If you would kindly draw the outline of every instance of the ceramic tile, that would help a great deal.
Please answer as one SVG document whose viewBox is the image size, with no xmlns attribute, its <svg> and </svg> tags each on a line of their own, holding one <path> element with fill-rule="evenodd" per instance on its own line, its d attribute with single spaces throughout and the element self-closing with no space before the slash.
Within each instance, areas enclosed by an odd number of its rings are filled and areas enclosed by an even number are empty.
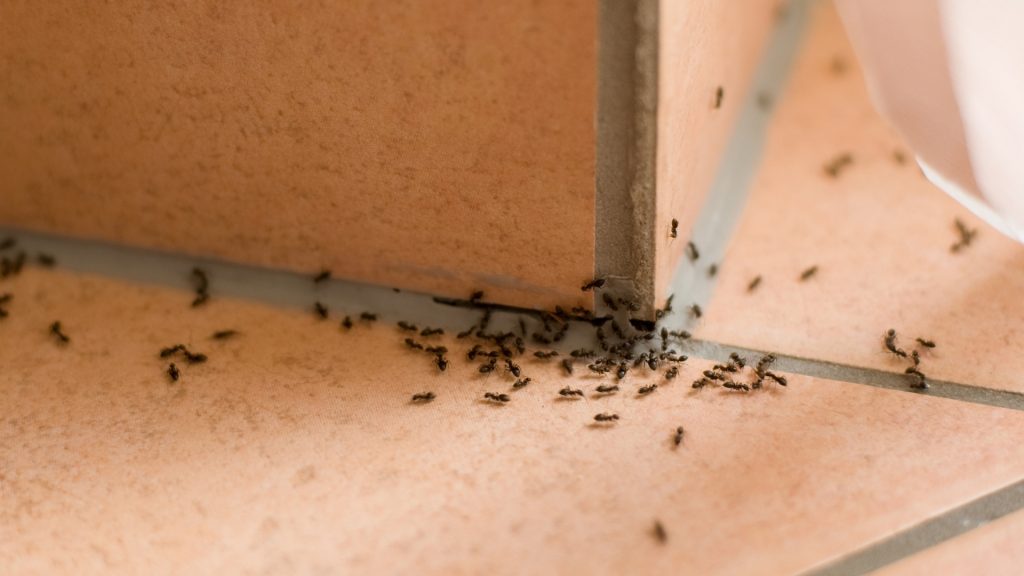
<svg viewBox="0 0 1024 576">
<path fill-rule="evenodd" d="M 396 327 L 359 325 L 349 332 L 304 312 L 221 298 L 192 310 L 184 293 L 35 268 L 2 286 L 16 295 L 0 330 L 0 562 L 11 573 L 252 573 L 309 572 L 457 574 L 560 573 L 787 574 L 821 564 L 1021 478 L 1024 473 L 1024 413 L 789 374 L 790 385 L 747 396 L 715 390 L 694 391 L 688 384 L 706 364 L 694 361 L 677 380 L 640 399 L 631 375 L 621 395 L 565 402 L 555 392 L 568 383 L 592 390 L 595 377 L 563 377 L 555 367 L 531 360 L 522 364 L 535 383 L 514 393 L 504 375 L 481 376 L 460 360 L 440 375 L 425 356 L 406 350 Z M 183 367 L 180 382 L 171 385 L 156 351 L 179 341 L 209 355 L 208 363 Z M 479 401 L 484 391 L 513 393 L 512 403 L 496 407 Z M 46 330 L 58 318 L 72 342 L 61 348 Z M 438 395 L 431 405 L 409 405 L 410 395 L 429 389 Z M 593 426 L 593 415 L 616 411 L 622 419 L 613 426 Z M 665 525 L 669 542 L 660 546 L 650 534 L 656 518 Z M 222 343 L 207 339 L 211 332 L 231 328 L 242 335 Z M 679 424 L 687 430 L 682 446 L 673 449 L 672 435 Z M 461 343 L 447 342 L 455 360 Z"/>
<path fill-rule="evenodd" d="M 983 224 L 923 178 L 911 159 L 902 164 L 893 159 L 897 150 L 909 158 L 909 152 L 872 107 L 859 70 L 831 4 L 819 3 L 787 90 L 778 103 L 760 169 L 745 210 L 721 268 L 719 283 L 697 335 L 714 341 L 814 359 L 901 372 L 907 364 L 890 357 L 882 348 L 883 333 L 895 328 L 907 348 L 917 336 L 937 341 L 937 348 L 924 354 L 923 371 L 937 379 L 1024 392 L 1024 355 L 1019 344 L 1024 336 L 1024 248 Z M 958 217 L 979 230 L 974 244 L 957 254 L 949 251 L 957 236 L 952 222 Z M 825 174 L 824 165 L 846 152 L 854 161 L 834 179 Z M 802 270 L 818 265 L 818 274 L 803 283 L 799 280 Z M 746 287 L 758 275 L 764 280 L 752 294 Z"/>
<path fill-rule="evenodd" d="M 944 574 L 983 574 L 992 576 L 1020 574 L 1024 559 L 1024 548 L 1020 545 L 1024 536 L 1024 512 L 1017 512 L 896 563 L 873 573 L 876 576 L 902 576 Z"/>
</svg>

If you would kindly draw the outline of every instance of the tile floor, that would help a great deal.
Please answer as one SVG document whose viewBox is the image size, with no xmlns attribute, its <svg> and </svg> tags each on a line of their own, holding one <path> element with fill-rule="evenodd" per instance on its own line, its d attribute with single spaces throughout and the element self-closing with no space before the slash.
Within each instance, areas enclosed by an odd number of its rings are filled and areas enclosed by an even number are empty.
<svg viewBox="0 0 1024 576">
<path fill-rule="evenodd" d="M 896 575 L 985 567 L 985 573 L 1009 572 L 1020 563 L 1021 500 L 1004 504 L 991 525 L 937 537 L 921 528 L 1024 481 L 1024 411 L 844 381 L 787 372 L 789 384 L 746 395 L 689 387 L 709 360 L 690 359 L 679 378 L 643 398 L 633 392 L 653 377 L 630 375 L 621 394 L 595 398 L 596 376 L 564 376 L 556 366 L 533 360 L 523 362 L 535 383 L 512 393 L 504 375 L 481 376 L 459 360 L 443 375 L 401 345 L 402 335 L 389 321 L 344 331 L 304 310 L 241 298 L 216 298 L 205 308 L 191 309 L 187 292 L 84 273 L 32 267 L 0 288 L 15 295 L 0 326 L 0 568 L 3 574 L 69 573 L 610 574 L 851 574 L 849 559 L 917 531 L 935 542 L 864 564 Z M 885 328 L 936 339 L 940 346 L 924 360 L 931 376 L 971 386 L 1020 390 L 1013 336 L 1024 305 L 1013 297 L 1024 275 L 1007 270 L 1024 252 L 985 228 L 969 251 L 951 256 L 951 220 L 964 212 L 890 157 L 900 143 L 872 113 L 829 4 L 816 4 L 807 38 L 786 93 L 779 96 L 763 162 L 699 331 L 701 339 L 839 364 L 896 371 L 879 347 Z M 179 340 L 210 355 L 209 363 L 185 367 L 178 383 L 170 384 L 156 350 Z M 822 178 L 820 165 L 847 148 L 856 160 L 837 180 Z M 503 407 L 480 402 L 484 391 L 509 392 L 514 400 Z M 556 391 L 569 383 L 589 391 L 583 400 L 561 400 Z M 46 329 L 59 318 L 72 342 L 60 347 Z M 439 395 L 430 405 L 410 405 L 409 395 L 428 389 Z M 594 425 L 593 415 L 609 410 L 622 416 L 613 426 Z M 235 340 L 211 341 L 208 335 L 228 327 L 242 332 Z M 851 67 L 840 77 L 829 71 L 834 56 L 845 56 Z M 802 284 L 795 277 L 811 263 L 821 266 L 818 276 Z M 747 295 L 746 284 L 755 273 L 765 276 L 760 290 Z M 687 430 L 682 446 L 674 447 L 671 436 L 680 424 Z M 668 533 L 663 545 L 651 533 L 657 519 Z M 456 358 L 462 343 L 446 340 Z"/>
</svg>

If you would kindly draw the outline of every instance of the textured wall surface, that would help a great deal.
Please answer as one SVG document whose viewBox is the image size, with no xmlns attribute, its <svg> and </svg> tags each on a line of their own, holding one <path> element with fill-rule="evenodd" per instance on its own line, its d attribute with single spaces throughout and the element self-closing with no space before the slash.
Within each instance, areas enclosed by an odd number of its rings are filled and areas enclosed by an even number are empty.
<svg viewBox="0 0 1024 576">
<path fill-rule="evenodd" d="M 337 276 L 443 294 L 464 295 L 473 287 L 487 288 L 489 299 L 525 306 L 576 303 L 580 282 L 594 273 L 594 186 L 597 7 L 593 0 L 473 2 L 469 0 L 226 3 L 210 1 L 88 3 L 9 1 L 0 6 L 0 223 L 305 271 L 332 268 Z"/>
<path fill-rule="evenodd" d="M 741 108 L 751 89 L 750 82 L 782 3 L 763 0 L 716 1 L 712 0 L 661 0 L 659 35 L 659 80 L 656 213 L 654 236 L 655 263 L 654 274 L 656 304 L 663 302 L 687 242 L 692 225 L 699 213 L 719 167 L 719 163 Z M 679 238 L 672 240 L 669 235 L 672 218 L 679 219 Z M 715 108 L 717 86 L 725 88 L 721 108 Z"/>
</svg>

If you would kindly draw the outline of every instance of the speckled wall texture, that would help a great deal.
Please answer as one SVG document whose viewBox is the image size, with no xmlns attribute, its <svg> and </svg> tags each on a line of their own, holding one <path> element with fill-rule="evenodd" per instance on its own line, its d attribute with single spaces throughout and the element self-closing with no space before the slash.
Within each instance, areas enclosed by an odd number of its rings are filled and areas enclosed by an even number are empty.
<svg viewBox="0 0 1024 576">
<path fill-rule="evenodd" d="M 443 294 L 464 295 L 467 286 L 487 286 L 492 300 L 541 307 L 578 298 L 580 281 L 593 274 L 593 242 L 597 6 L 592 0 L 476 2 L 472 0 L 304 2 L 132 1 L 109 3 L 11 1 L 0 6 L 0 222 L 34 228 L 310 272 L 326 266 L 349 278 Z"/>
</svg>

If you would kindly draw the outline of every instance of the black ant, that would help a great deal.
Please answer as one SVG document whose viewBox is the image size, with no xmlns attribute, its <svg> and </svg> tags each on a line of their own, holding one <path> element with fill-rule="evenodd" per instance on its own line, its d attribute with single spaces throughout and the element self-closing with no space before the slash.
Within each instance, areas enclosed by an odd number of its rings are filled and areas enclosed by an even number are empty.
<svg viewBox="0 0 1024 576">
<path fill-rule="evenodd" d="M 951 252 L 956 253 L 968 246 L 972 243 L 978 231 L 970 228 L 961 220 L 958 218 L 954 220 L 954 224 L 957 229 L 959 240 L 950 247 Z"/>
<path fill-rule="evenodd" d="M 568 376 L 573 374 L 573 362 L 569 359 L 563 359 L 562 366 Z"/>
<path fill-rule="evenodd" d="M 717 275 L 718 269 L 718 265 L 713 263 L 708 267 L 707 272 L 708 277 L 713 278 Z"/>
<path fill-rule="evenodd" d="M 596 388 L 596 392 L 600 394 L 609 394 L 614 393 L 619 391 L 620 389 L 618 385 L 601 385 Z"/>
<path fill-rule="evenodd" d="M 747 384 L 738 383 L 733 381 L 726 381 L 722 383 L 722 386 L 728 389 L 747 392 L 751 389 Z"/>
<path fill-rule="evenodd" d="M 378 318 L 377 314 L 366 312 L 362 312 L 360 315 L 360 320 L 368 322 L 375 322 Z"/>
<path fill-rule="evenodd" d="M 907 358 L 907 353 L 896 345 L 896 341 L 897 337 L 895 329 L 889 329 L 886 334 L 884 340 L 884 346 L 888 351 L 901 358 Z"/>
<path fill-rule="evenodd" d="M 342 327 L 347 330 L 352 328 L 353 326 L 353 322 L 350 316 L 346 315 L 342 321 L 341 324 Z"/>
<path fill-rule="evenodd" d="M 651 384 L 638 389 L 638 395 L 647 395 L 655 391 L 658 387 L 658 385 L 654 383 Z"/>
<path fill-rule="evenodd" d="M 478 369 L 479 373 L 484 374 L 492 373 L 495 369 L 496 363 L 496 359 L 492 357 L 489 362 L 480 365 Z"/>
<path fill-rule="evenodd" d="M 786 378 L 775 373 L 767 370 L 764 374 L 764 377 L 769 378 L 773 380 L 780 385 L 785 387 L 788 386 L 788 382 Z"/>
<path fill-rule="evenodd" d="M 329 314 L 328 308 L 323 304 L 318 301 L 314 303 L 314 313 L 321 319 L 327 319 Z"/>
<path fill-rule="evenodd" d="M 928 383 L 927 383 L 925 374 L 923 373 L 915 367 L 908 367 L 905 371 L 905 373 L 914 377 L 914 382 L 909 386 L 914 389 L 928 389 L 929 387 Z"/>
<path fill-rule="evenodd" d="M 678 237 L 678 225 L 679 223 L 677 219 L 673 218 L 671 221 L 670 237 L 674 239 Z"/>
<path fill-rule="evenodd" d="M 936 344 L 934 341 L 921 338 L 916 338 L 916 340 L 920 345 L 930 349 L 936 348 Z"/>
<path fill-rule="evenodd" d="M 620 363 L 616 372 L 616 376 L 619 381 L 626 377 L 627 374 L 630 367 L 624 362 Z"/>
<path fill-rule="evenodd" d="M 43 253 L 38 253 L 36 258 L 39 265 L 49 268 L 56 265 L 56 261 L 55 257 L 49 254 Z"/>
<path fill-rule="evenodd" d="M 187 350 L 183 350 L 185 357 L 186 361 L 190 364 L 202 363 L 206 362 L 208 358 L 205 354 L 199 353 L 193 353 Z"/>
<path fill-rule="evenodd" d="M 558 351 L 551 350 L 549 351 L 538 351 L 534 352 L 534 356 L 541 359 L 549 359 L 559 355 Z"/>
<path fill-rule="evenodd" d="M 665 380 L 671 380 L 677 377 L 678 373 L 678 367 L 673 366 L 668 369 L 665 373 Z"/>
<path fill-rule="evenodd" d="M 159 354 L 160 358 L 165 358 L 173 355 L 180 351 L 186 350 L 186 347 L 182 344 L 178 344 L 173 346 L 162 348 Z"/>
<path fill-rule="evenodd" d="M 66 344 L 70 342 L 70 338 L 65 334 L 63 333 L 62 328 L 61 322 L 56 321 L 51 324 L 50 329 L 50 333 L 54 335 L 57 339 L 60 344 Z"/>
<path fill-rule="evenodd" d="M 715 99 L 715 103 L 714 108 L 717 109 L 721 108 L 724 98 L 724 89 L 721 85 L 716 88 Z"/>
<path fill-rule="evenodd" d="M 507 394 L 503 393 L 499 394 L 488 392 L 484 394 L 484 398 L 487 400 L 498 403 L 506 403 L 510 401 L 511 397 Z"/>
<path fill-rule="evenodd" d="M 656 540 L 661 544 L 665 544 L 668 539 L 667 531 L 660 521 L 655 520 L 653 527 L 653 534 Z"/>
<path fill-rule="evenodd" d="M 815 265 L 810 267 L 803 271 L 800 275 L 800 281 L 805 281 L 809 279 L 815 275 L 818 271 L 818 267 L 819 266 Z"/>
<path fill-rule="evenodd" d="M 435 362 L 439 370 L 443 372 L 448 368 L 449 362 L 443 355 L 440 354 L 435 357 Z"/>
<path fill-rule="evenodd" d="M 444 330 L 440 328 L 425 328 L 420 332 L 420 336 L 426 337 L 436 335 L 444 335 Z"/>
<path fill-rule="evenodd" d="M 697 246 L 692 242 L 688 242 L 686 248 L 688 256 L 691 261 L 697 261 L 700 256 Z"/>
<path fill-rule="evenodd" d="M 694 303 L 690 307 L 691 314 L 696 318 L 699 319 L 702 317 L 703 313 L 702 309 L 699 304 Z"/>
<path fill-rule="evenodd" d="M 314 276 L 313 282 L 318 284 L 328 280 L 331 278 L 331 271 L 323 268 L 321 272 Z"/>
<path fill-rule="evenodd" d="M 421 393 L 413 394 L 411 401 L 414 403 L 426 403 L 430 402 L 436 398 L 436 395 L 432 392 L 425 392 Z"/>
<path fill-rule="evenodd" d="M 618 307 L 616 303 L 614 298 L 610 295 L 606 293 L 602 293 L 602 299 L 609 309 L 613 311 L 618 311 Z"/>
<path fill-rule="evenodd" d="M 477 290 L 472 293 L 470 297 L 469 302 L 474 304 L 479 302 L 483 299 L 484 295 L 484 291 L 480 290 Z"/>
<path fill-rule="evenodd" d="M 520 377 L 521 373 L 520 367 L 516 364 L 510 359 L 505 360 L 506 365 L 506 369 L 513 374 L 516 378 Z"/>
<path fill-rule="evenodd" d="M 404 342 L 409 348 L 414 349 L 422 350 L 424 349 L 423 345 L 415 341 L 411 338 L 405 338 Z"/>
<path fill-rule="evenodd" d="M 197 266 L 192 269 L 191 275 L 195 289 L 196 296 L 192 303 L 192 307 L 197 307 L 205 303 L 209 298 L 208 287 L 209 289 L 209 280 L 205 271 Z"/>
<path fill-rule="evenodd" d="M 757 274 L 750 282 L 747 287 L 747 292 L 752 292 L 758 288 L 762 281 L 762 276 Z"/>
<path fill-rule="evenodd" d="M 445 355 L 448 351 L 447 347 L 443 346 L 431 346 L 424 348 L 425 352 L 436 355 Z"/>
<path fill-rule="evenodd" d="M 180 376 L 180 371 L 172 361 L 169 365 L 167 372 L 172 381 L 177 382 Z"/>
<path fill-rule="evenodd" d="M 824 171 L 830 178 L 837 178 L 842 170 L 853 163 L 853 157 L 848 153 L 843 153 L 836 157 L 825 165 Z"/>
<path fill-rule="evenodd" d="M 212 339 L 223 340 L 231 338 L 240 334 L 238 331 L 232 329 L 216 331 L 211 337 Z"/>
<path fill-rule="evenodd" d="M 598 422 L 611 422 L 620 420 L 618 414 L 610 413 L 599 413 L 594 416 L 594 420 Z"/>
<path fill-rule="evenodd" d="M 583 398 L 584 394 L 582 390 L 576 389 L 569 387 L 564 387 L 559 391 L 559 395 L 563 397 L 579 397 Z"/>
<path fill-rule="evenodd" d="M 674 445 L 678 447 L 682 442 L 684 438 L 684 434 L 685 432 L 683 427 L 679 426 L 676 430 L 674 438 Z"/>
<path fill-rule="evenodd" d="M 584 284 L 580 289 L 585 292 L 602 288 L 606 284 L 606 279 L 602 277 L 598 277 Z"/>
<path fill-rule="evenodd" d="M 400 321 L 396 324 L 402 331 L 416 332 L 420 329 L 414 324 L 409 323 L 405 321 Z"/>
<path fill-rule="evenodd" d="M 519 389 L 528 385 L 533 379 L 529 377 L 521 378 L 522 379 L 517 378 L 513 385 L 513 389 Z"/>
</svg>

